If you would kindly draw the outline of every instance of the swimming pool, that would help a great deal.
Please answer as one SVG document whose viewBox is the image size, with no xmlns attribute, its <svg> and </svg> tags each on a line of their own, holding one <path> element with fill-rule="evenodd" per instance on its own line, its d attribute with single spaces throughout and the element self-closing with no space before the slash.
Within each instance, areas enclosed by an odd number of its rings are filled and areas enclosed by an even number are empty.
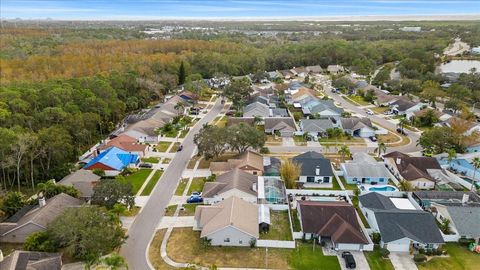
<svg viewBox="0 0 480 270">
<path fill-rule="evenodd" d="M 364 185 L 360 188 L 365 191 L 366 191 L 383 192 L 392 192 L 397 191 L 399 190 L 395 187 L 390 185 L 374 185 L 376 186 L 368 185 Z"/>
</svg>

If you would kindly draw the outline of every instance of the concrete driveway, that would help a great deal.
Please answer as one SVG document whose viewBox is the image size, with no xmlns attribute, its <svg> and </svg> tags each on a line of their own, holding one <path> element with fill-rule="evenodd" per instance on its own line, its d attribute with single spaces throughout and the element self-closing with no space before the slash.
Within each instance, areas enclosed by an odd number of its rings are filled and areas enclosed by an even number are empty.
<svg viewBox="0 0 480 270">
<path fill-rule="evenodd" d="M 370 268 L 366 259 L 363 252 L 359 251 L 350 251 L 350 252 L 354 257 L 356 264 L 356 268 L 354 269 L 363 270 L 369 270 Z M 345 261 L 341 256 L 342 252 L 343 251 L 338 251 L 337 253 L 337 257 L 338 259 L 342 270 L 349 270 L 349 268 L 346 268 Z"/>
<path fill-rule="evenodd" d="M 390 259 L 392 264 L 396 270 L 416 270 L 418 269 L 416 265 L 413 260 L 412 256 L 407 252 L 391 252 L 389 256 Z"/>
</svg>

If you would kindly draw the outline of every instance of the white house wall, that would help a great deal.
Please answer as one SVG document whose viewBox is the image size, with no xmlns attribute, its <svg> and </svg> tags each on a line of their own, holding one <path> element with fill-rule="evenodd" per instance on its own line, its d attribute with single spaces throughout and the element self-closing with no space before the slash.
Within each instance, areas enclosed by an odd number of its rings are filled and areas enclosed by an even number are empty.
<svg viewBox="0 0 480 270">
<path fill-rule="evenodd" d="M 208 239 L 211 239 L 211 245 L 216 246 L 250 246 L 250 242 L 253 238 L 252 236 L 237 229 L 231 226 L 229 226 L 222 229 L 207 236 Z M 225 242 L 226 238 L 230 240 L 229 242 Z"/>
</svg>

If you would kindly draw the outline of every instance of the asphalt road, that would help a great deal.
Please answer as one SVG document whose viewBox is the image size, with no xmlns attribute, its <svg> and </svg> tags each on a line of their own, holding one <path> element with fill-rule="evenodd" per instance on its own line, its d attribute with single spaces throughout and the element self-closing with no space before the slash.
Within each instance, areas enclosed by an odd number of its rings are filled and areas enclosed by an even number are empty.
<svg viewBox="0 0 480 270">
<path fill-rule="evenodd" d="M 376 115 L 367 115 L 364 109 L 358 107 L 352 104 L 344 99 L 338 94 L 332 93 L 330 89 L 325 90 L 325 91 L 329 97 L 333 98 L 335 102 L 340 103 L 342 107 L 358 114 L 364 117 L 368 117 L 372 121 L 382 126 L 394 131 L 396 130 L 397 126 L 393 123 L 383 118 Z M 387 152 L 398 151 L 406 153 L 421 151 L 423 149 L 417 145 L 418 140 L 420 137 L 420 135 L 412 131 L 407 130 L 408 136 L 410 140 L 410 143 L 406 145 L 397 147 L 391 147 L 387 148 Z"/>
<path fill-rule="evenodd" d="M 183 150 L 177 153 L 155 187 L 148 201 L 141 211 L 135 219 L 128 232 L 129 237 L 119 253 L 126 258 L 130 269 L 141 270 L 151 269 L 147 257 L 147 252 L 149 244 L 156 230 L 156 228 L 164 214 L 164 211 L 172 197 L 183 172 L 195 149 L 193 138 L 199 131 L 205 123 L 212 121 L 220 112 L 223 107 L 219 99 L 209 113 L 198 122 L 190 131 L 183 141 Z"/>
</svg>

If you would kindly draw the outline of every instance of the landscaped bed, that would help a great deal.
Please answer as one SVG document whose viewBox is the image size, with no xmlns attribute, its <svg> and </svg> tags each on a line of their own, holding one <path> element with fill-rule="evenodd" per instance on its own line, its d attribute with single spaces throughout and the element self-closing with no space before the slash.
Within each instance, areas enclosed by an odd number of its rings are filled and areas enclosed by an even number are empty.
<svg viewBox="0 0 480 270">
<path fill-rule="evenodd" d="M 157 170 L 145 187 L 141 194 L 141 196 L 146 196 L 150 195 L 150 194 L 163 173 L 163 171 Z"/>
<path fill-rule="evenodd" d="M 383 258 L 380 252 L 380 249 L 374 249 L 373 251 L 367 252 L 365 251 L 364 253 L 369 265 L 371 270 L 393 270 L 395 269 L 392 264 L 390 260 L 387 258 Z"/>
<path fill-rule="evenodd" d="M 313 245 L 305 243 L 297 242 L 298 247 L 295 249 L 286 249 L 268 248 L 268 252 L 265 248 L 233 247 L 205 247 L 202 243 L 199 231 L 194 231 L 190 228 L 175 228 L 172 232 L 167 245 L 167 254 L 173 261 L 192 263 L 208 267 L 214 266 L 219 267 L 265 268 L 272 269 L 291 269 L 310 270 L 314 269 L 319 270 L 333 270 L 340 269 L 340 265 L 336 256 L 324 256 L 320 247 L 318 245 L 313 251 Z"/>
<path fill-rule="evenodd" d="M 288 211 L 270 211 L 270 218 L 271 224 L 267 233 L 260 233 L 260 239 L 279 240 L 292 240 L 292 234 L 291 232 Z"/>
<path fill-rule="evenodd" d="M 419 270 L 438 270 L 442 269 L 455 270 L 474 270 L 479 269 L 480 261 L 480 254 L 475 253 L 470 251 L 465 247 L 455 243 L 448 243 L 443 246 L 443 249 L 447 251 L 448 257 L 436 257 L 427 262 L 418 264 Z"/>
<path fill-rule="evenodd" d="M 132 188 L 135 195 L 139 190 L 145 181 L 152 171 L 152 169 L 141 169 L 133 173 L 126 177 L 126 180 L 130 183 L 132 184 Z"/>
</svg>

